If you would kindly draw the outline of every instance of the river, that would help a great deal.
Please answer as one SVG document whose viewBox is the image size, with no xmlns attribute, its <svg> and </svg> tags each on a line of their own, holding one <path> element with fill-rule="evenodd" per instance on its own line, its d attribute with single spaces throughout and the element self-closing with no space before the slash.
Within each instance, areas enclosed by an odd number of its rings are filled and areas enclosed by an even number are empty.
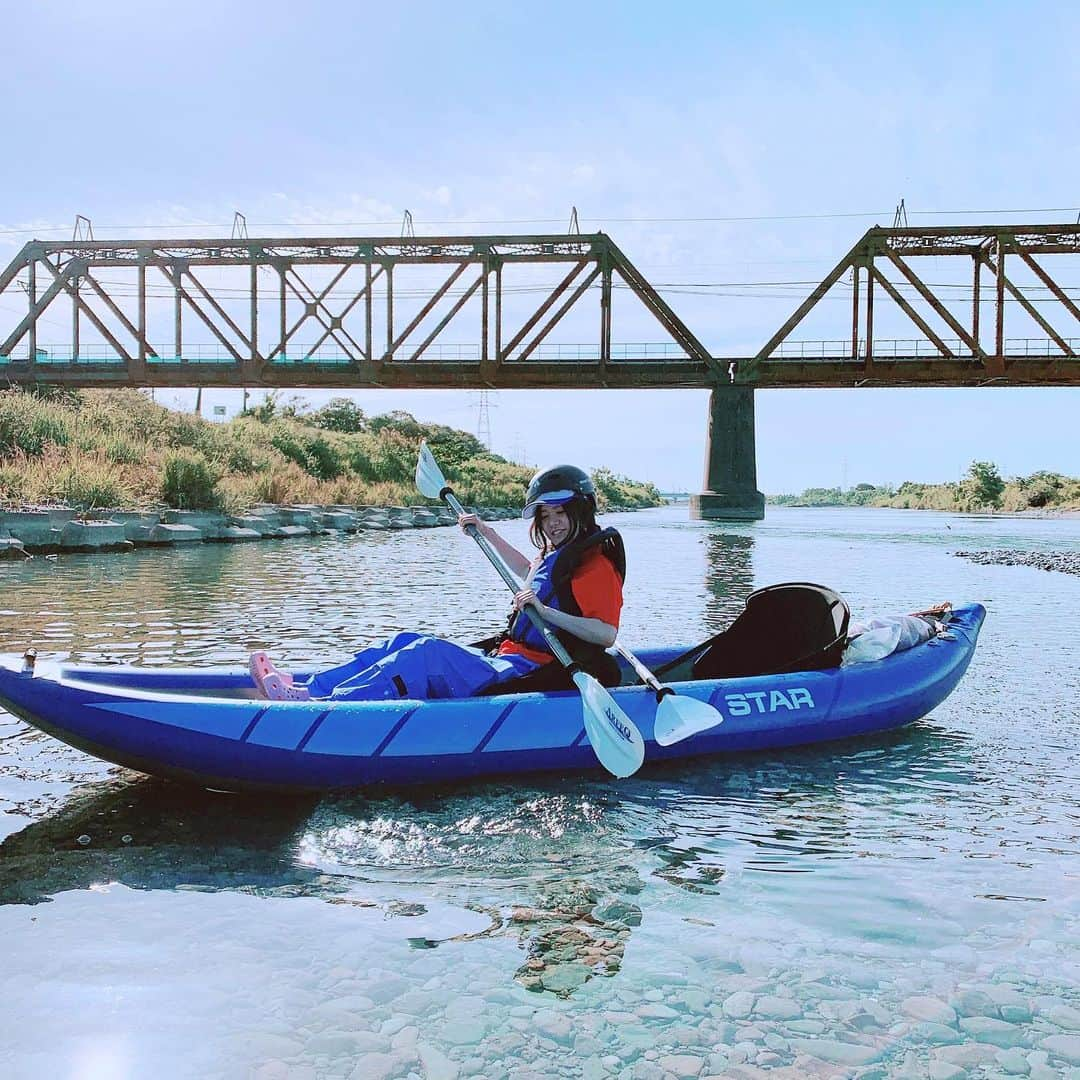
<svg viewBox="0 0 1080 1080">
<path fill-rule="evenodd" d="M 550 1077 L 639 1080 L 714 1076 L 947 1077 L 1080 1076 L 1080 578 L 1022 566 L 980 565 L 950 554 L 958 549 L 1080 550 L 1080 521 L 966 517 L 915 511 L 770 508 L 766 522 L 742 525 L 689 522 L 684 506 L 605 517 L 623 531 L 630 557 L 622 638 L 630 645 L 693 641 L 727 624 L 752 588 L 784 580 L 820 581 L 844 593 L 857 617 L 977 599 L 989 612 L 973 664 L 957 689 L 930 717 L 886 737 L 647 769 L 631 779 L 553 776 L 305 801 L 220 796 L 152 781 L 94 760 L 0 714 L 0 934 L 3 941 L 0 1076 L 93 1078 Z M 63 556 L 0 565 L 0 652 L 35 645 L 44 656 L 153 664 L 240 664 L 258 646 L 287 666 L 339 660 L 368 640 L 413 627 L 472 641 L 501 625 L 503 588 L 470 541 L 451 528 L 96 556 Z M 498 526 L 524 547 L 523 524 Z"/>
</svg>

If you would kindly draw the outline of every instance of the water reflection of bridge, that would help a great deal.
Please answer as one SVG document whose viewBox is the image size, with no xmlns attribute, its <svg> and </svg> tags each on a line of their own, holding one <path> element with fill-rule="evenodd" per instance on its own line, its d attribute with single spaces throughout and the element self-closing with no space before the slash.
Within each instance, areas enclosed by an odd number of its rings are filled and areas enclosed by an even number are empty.
<svg viewBox="0 0 1080 1080">
<path fill-rule="evenodd" d="M 1080 385 L 1080 304 L 1060 273 L 1080 264 L 1080 225 L 871 228 L 754 356 L 718 356 L 697 338 L 606 234 L 368 238 L 250 238 L 183 240 L 29 242 L 0 275 L 0 380 L 18 385 L 283 387 L 628 388 L 700 387 L 712 390 L 707 483 L 710 494 L 729 493 L 711 509 L 751 518 L 763 513 L 753 461 L 753 389 L 779 386 Z M 640 337 L 642 324 L 659 327 L 663 342 L 616 341 L 615 306 Z M 840 295 L 851 319 L 841 334 L 823 299 Z M 914 270 L 915 260 L 928 260 L 934 276 Z M 795 329 L 820 335 L 813 340 L 793 340 Z"/>
</svg>

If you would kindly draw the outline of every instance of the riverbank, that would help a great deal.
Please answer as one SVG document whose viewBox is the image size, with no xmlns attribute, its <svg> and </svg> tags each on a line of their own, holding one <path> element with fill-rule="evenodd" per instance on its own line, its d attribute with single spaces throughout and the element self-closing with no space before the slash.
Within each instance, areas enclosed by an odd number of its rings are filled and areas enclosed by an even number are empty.
<svg viewBox="0 0 1080 1080">
<path fill-rule="evenodd" d="M 78 510 L 66 508 L 26 511 L 0 512 L 0 559 L 22 560 L 40 554 L 123 552 L 139 547 L 167 547 L 195 543 L 229 543 L 347 533 L 447 526 L 456 524 L 458 518 L 449 508 L 421 506 L 363 507 L 267 504 L 254 506 L 246 514 L 232 515 L 203 511 L 166 510 L 161 512 L 117 511 L 90 518 Z M 483 520 L 506 520 L 519 516 L 513 508 L 479 507 L 475 511 Z"/>
<path fill-rule="evenodd" d="M 411 504 L 417 497 L 414 479 L 418 446 L 425 439 L 459 498 L 469 506 L 518 507 L 535 468 L 500 457 L 469 433 L 419 420 L 403 410 L 369 417 L 347 398 L 335 399 L 312 413 L 272 398 L 227 422 L 217 423 L 167 409 L 136 390 L 69 391 L 0 389 L 0 509 L 15 510 L 31 505 L 72 507 L 100 518 L 104 508 L 122 508 L 127 512 L 206 511 L 243 517 L 260 505 L 331 507 L 391 507 Z M 654 484 L 623 477 L 602 466 L 591 472 L 600 508 L 659 506 L 663 501 Z"/>
<path fill-rule="evenodd" d="M 1023 551 L 1007 549 L 977 551 L 957 551 L 953 553 L 958 557 L 965 558 L 977 564 L 986 565 L 1027 566 L 1048 571 L 1080 575 L 1080 551 L 1065 552 L 1045 551 Z"/>
<path fill-rule="evenodd" d="M 860 483 L 850 488 L 808 488 L 798 495 L 784 494 L 769 496 L 766 503 L 773 505 L 828 508 L 863 507 L 902 509 L 921 509 L 953 513 L 1003 513 L 1042 517 L 1080 515 L 1080 479 L 1045 470 L 1038 471 L 1025 477 L 1002 478 L 995 464 L 984 462 L 973 462 L 965 479 L 958 482 L 932 483 L 906 481 L 897 488 Z"/>
</svg>

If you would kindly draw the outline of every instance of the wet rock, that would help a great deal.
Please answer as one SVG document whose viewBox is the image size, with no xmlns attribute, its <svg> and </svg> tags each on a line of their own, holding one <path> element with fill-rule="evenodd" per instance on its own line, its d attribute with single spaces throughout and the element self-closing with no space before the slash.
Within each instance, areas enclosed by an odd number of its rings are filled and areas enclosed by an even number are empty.
<svg viewBox="0 0 1080 1080">
<path fill-rule="evenodd" d="M 656 1064 L 665 1072 L 680 1078 L 694 1078 L 700 1075 L 705 1064 L 703 1059 L 693 1055 L 678 1054 L 661 1056 Z"/>
<path fill-rule="evenodd" d="M 955 1029 L 946 1025 L 925 1021 L 915 1024 L 910 1031 L 910 1036 L 913 1040 L 941 1045 L 961 1042 L 961 1034 Z"/>
<path fill-rule="evenodd" d="M 789 998 L 770 996 L 760 996 L 753 1006 L 753 1015 L 776 1020 L 788 1020 L 797 1018 L 802 1015 L 802 1010 L 798 1003 Z"/>
<path fill-rule="evenodd" d="M 222 527 L 215 539 L 220 542 L 231 543 L 247 542 L 262 539 L 262 534 L 256 530 L 235 525 L 227 525 Z"/>
<path fill-rule="evenodd" d="M 419 1043 L 417 1050 L 424 1073 L 425 1080 L 457 1080 L 460 1073 L 460 1067 L 440 1050 L 430 1044 Z"/>
<path fill-rule="evenodd" d="M 605 1080 L 609 1075 L 609 1071 L 600 1058 L 596 1056 L 590 1056 L 580 1059 L 580 1071 L 581 1080 Z"/>
<path fill-rule="evenodd" d="M 928 1074 L 929 1080 L 960 1080 L 967 1075 L 964 1069 L 957 1065 L 948 1062 L 938 1061 L 931 1061 L 928 1066 Z"/>
<path fill-rule="evenodd" d="M 992 1064 L 995 1059 L 995 1051 L 988 1045 L 970 1042 L 951 1046 L 943 1047 L 936 1052 L 939 1060 L 947 1061 L 955 1065 L 971 1070 Z"/>
<path fill-rule="evenodd" d="M 564 963 L 544 970 L 540 976 L 541 985 L 546 990 L 561 996 L 567 996 L 583 985 L 591 978 L 593 973 L 591 967 L 584 964 L 572 963 Z"/>
<path fill-rule="evenodd" d="M 680 1014 L 675 1010 L 668 1006 L 657 1003 L 650 1003 L 639 1007 L 636 1011 L 637 1017 L 648 1019 L 657 1019 L 668 1020 L 677 1018 Z"/>
<path fill-rule="evenodd" d="M 917 1020 L 926 1021 L 937 1024 L 951 1025 L 956 1023 L 957 1019 L 956 1011 L 949 1005 L 937 998 L 920 996 L 906 998 L 901 1004 L 901 1011 Z"/>
<path fill-rule="evenodd" d="M 459 1046 L 474 1046 L 482 1041 L 486 1032 L 486 1027 L 481 1021 L 469 1019 L 449 1020 L 443 1028 L 442 1033 L 443 1039 L 448 1043 Z"/>
<path fill-rule="evenodd" d="M 958 994 L 953 1002 L 954 1007 L 959 1015 L 969 1017 L 975 1016 L 998 1017 L 998 1008 L 993 999 L 986 992 L 979 990 L 965 990 Z"/>
<path fill-rule="evenodd" d="M 59 546 L 64 549 L 79 552 L 95 552 L 116 551 L 126 548 L 130 549 L 133 545 L 126 537 L 123 525 L 112 521 L 77 521 L 73 520 L 66 523 L 60 532 L 58 539 Z"/>
<path fill-rule="evenodd" d="M 850 1043 L 829 1039 L 792 1039 L 791 1046 L 796 1051 L 834 1064 L 853 1067 L 869 1064 L 877 1058 L 879 1052 L 875 1047 L 856 1043 Z"/>
<path fill-rule="evenodd" d="M 1053 1035 L 1043 1039 L 1039 1044 L 1041 1048 L 1049 1053 L 1051 1057 L 1060 1059 L 1071 1065 L 1080 1065 L 1080 1035 Z"/>
<path fill-rule="evenodd" d="M 382 1053 L 369 1053 L 363 1055 L 359 1060 L 354 1070 L 349 1074 L 350 1080 L 392 1080 L 396 1077 L 404 1075 L 407 1070 L 407 1062 L 397 1055 Z"/>
<path fill-rule="evenodd" d="M 23 561 L 32 557 L 25 549 L 21 541 L 12 537 L 4 537 L 0 539 L 0 560 L 6 560 Z"/>
<path fill-rule="evenodd" d="M 625 926 L 632 927 L 640 926 L 642 919 L 641 909 L 635 904 L 622 901 L 613 901 L 597 907 L 594 912 L 594 917 L 602 923 L 618 923 Z"/>
<path fill-rule="evenodd" d="M 1045 1015 L 1047 1020 L 1056 1026 L 1070 1032 L 1080 1032 L 1080 1010 L 1064 1004 L 1059 1004 L 1045 1011 Z"/>
<path fill-rule="evenodd" d="M 352 513 L 345 511 L 326 511 L 315 514 L 315 520 L 320 528 L 338 531 L 354 531 L 356 527 L 356 518 Z"/>
<path fill-rule="evenodd" d="M 724 1015 L 734 1019 L 743 1019 L 750 1015 L 756 999 L 754 995 L 746 991 L 738 991 L 725 999 L 722 1005 Z"/>
<path fill-rule="evenodd" d="M 785 1026 L 791 1030 L 806 1035 L 814 1035 L 823 1033 L 826 1029 L 826 1025 L 820 1021 L 812 1019 L 799 1019 L 788 1022 Z"/>
<path fill-rule="evenodd" d="M 1012 1049 L 1000 1050 L 995 1056 L 998 1065 L 1004 1072 L 1010 1075 L 1026 1075 L 1030 1073 L 1030 1066 L 1024 1053 L 1016 1048 Z"/>
<path fill-rule="evenodd" d="M 963 1017 L 959 1022 L 960 1029 L 976 1041 L 1004 1048 L 1014 1047 L 1023 1044 L 1023 1030 L 1017 1026 L 991 1017 L 981 1016 Z"/>
</svg>

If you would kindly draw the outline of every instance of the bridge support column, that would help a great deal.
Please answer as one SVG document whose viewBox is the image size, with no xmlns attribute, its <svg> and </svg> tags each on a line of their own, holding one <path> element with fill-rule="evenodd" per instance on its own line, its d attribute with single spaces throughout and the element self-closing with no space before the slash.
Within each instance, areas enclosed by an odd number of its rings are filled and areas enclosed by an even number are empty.
<svg viewBox="0 0 1080 1080">
<path fill-rule="evenodd" d="M 709 419 L 706 450 L 705 491 L 690 498 L 690 515 L 692 519 L 727 520 L 759 520 L 765 517 L 764 497 L 756 485 L 754 388 L 743 385 L 713 387 L 710 394 Z"/>
</svg>

